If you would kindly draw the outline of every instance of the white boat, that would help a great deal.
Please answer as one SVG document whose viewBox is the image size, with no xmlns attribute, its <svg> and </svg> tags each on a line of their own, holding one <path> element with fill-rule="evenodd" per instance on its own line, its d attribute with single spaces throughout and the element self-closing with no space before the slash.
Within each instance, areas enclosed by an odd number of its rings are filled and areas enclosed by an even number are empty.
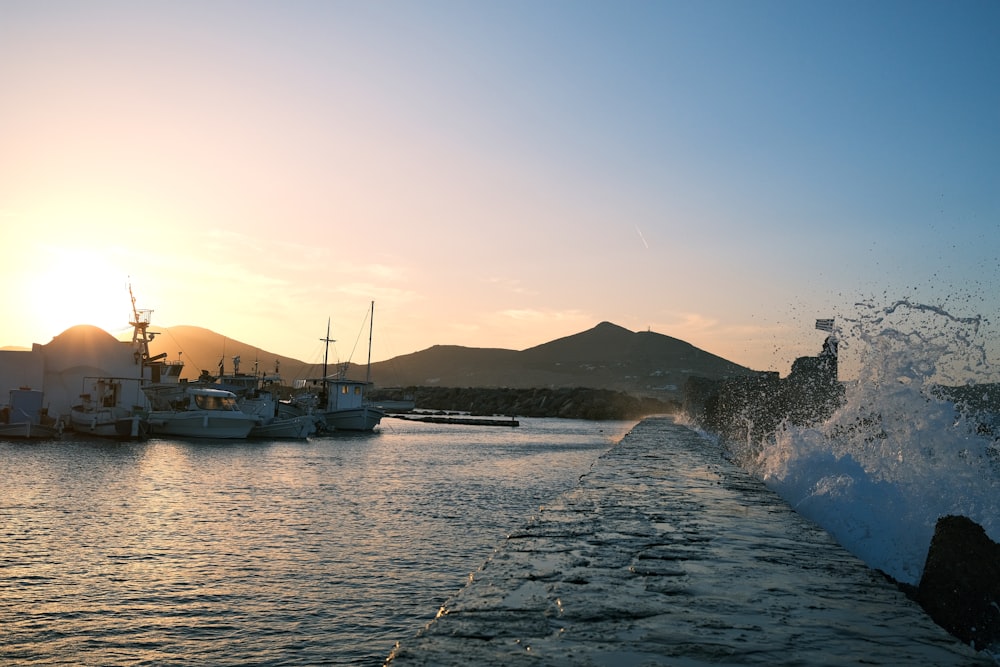
<svg viewBox="0 0 1000 667">
<path fill-rule="evenodd" d="M 328 346 L 331 341 L 328 321 L 327 334 L 323 341 L 326 345 L 324 356 L 324 371 L 317 415 L 327 430 L 350 431 L 373 431 L 385 415 L 384 411 L 374 406 L 366 397 L 365 392 L 372 384 L 368 378 L 364 381 L 346 379 L 346 363 L 336 376 L 326 376 Z M 370 375 L 370 361 L 372 324 L 370 321 L 368 371 Z M 373 320 L 374 303 L 372 303 L 371 316 Z"/>
<path fill-rule="evenodd" d="M 151 434 L 181 437 L 239 439 L 247 438 L 252 428 L 260 423 L 260 418 L 243 412 L 239 407 L 234 392 L 197 386 L 186 386 L 182 384 L 170 391 L 158 391 L 153 388 L 147 389 L 147 394 L 154 406 L 148 417 Z"/>
<path fill-rule="evenodd" d="M 395 414 L 412 412 L 415 408 L 415 400 L 411 398 L 405 398 L 401 399 L 390 399 L 380 400 L 375 403 L 375 406 L 387 413 L 393 413 Z"/>
<path fill-rule="evenodd" d="M 256 439 L 305 439 L 316 433 L 317 429 L 316 419 L 308 415 L 302 415 L 293 417 L 282 418 L 276 417 L 269 422 L 265 422 L 253 427 L 248 437 Z"/>
<path fill-rule="evenodd" d="M 70 409 L 69 426 L 78 433 L 121 439 L 140 439 L 148 434 L 147 411 L 140 406 L 126 407 L 123 403 L 123 382 L 135 383 L 136 392 L 139 380 L 122 378 L 85 378 L 84 382 L 91 381 L 91 391 L 80 395 L 81 402 Z"/>
<path fill-rule="evenodd" d="M 347 431 L 372 431 L 385 415 L 384 411 L 369 403 L 365 397 L 365 391 L 371 384 L 367 382 L 354 381 L 343 378 L 328 379 L 324 382 L 327 392 L 325 408 L 320 411 L 319 415 L 328 429 Z"/>
<path fill-rule="evenodd" d="M 8 404 L 0 408 L 0 438 L 37 439 L 56 438 L 60 437 L 62 430 L 62 423 L 48 416 L 47 410 L 44 406 L 44 396 L 43 391 L 23 387 L 10 391 Z"/>
<path fill-rule="evenodd" d="M 149 344 L 155 333 L 148 331 L 152 310 L 136 309 L 133 295 L 133 343 L 136 348 L 136 361 L 141 364 L 143 382 L 142 391 L 150 406 L 147 420 L 150 435 L 200 438 L 245 439 L 251 429 L 261 421 L 258 417 L 244 413 L 238 406 L 234 392 L 192 384 L 179 380 L 184 363 L 165 361 L 166 354 L 150 355 Z"/>
<path fill-rule="evenodd" d="M 309 414 L 290 415 L 279 413 L 279 403 L 272 388 L 280 386 L 281 380 L 276 368 L 274 375 L 260 375 L 255 371 L 252 375 L 239 372 L 240 356 L 233 357 L 234 370 L 232 374 L 221 374 L 217 381 L 218 387 L 230 391 L 236 395 L 238 405 L 243 412 L 258 417 L 260 422 L 251 429 L 248 437 L 253 438 L 284 439 L 303 439 L 315 433 L 317 429 L 317 419 Z"/>
</svg>

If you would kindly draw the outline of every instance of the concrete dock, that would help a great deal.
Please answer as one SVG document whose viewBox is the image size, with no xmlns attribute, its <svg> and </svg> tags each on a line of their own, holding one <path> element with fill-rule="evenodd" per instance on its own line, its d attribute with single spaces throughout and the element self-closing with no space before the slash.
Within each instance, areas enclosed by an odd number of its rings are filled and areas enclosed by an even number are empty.
<svg viewBox="0 0 1000 667">
<path fill-rule="evenodd" d="M 554 665 L 634 667 L 660 665 L 994 665 L 996 661 L 956 641 L 886 579 L 844 550 L 824 531 L 795 513 L 782 499 L 725 458 L 721 447 L 667 418 L 645 420 L 597 462 L 575 490 L 557 499 L 507 540 L 426 628 L 399 644 L 387 661 L 393 667 L 467 665 Z"/>
</svg>

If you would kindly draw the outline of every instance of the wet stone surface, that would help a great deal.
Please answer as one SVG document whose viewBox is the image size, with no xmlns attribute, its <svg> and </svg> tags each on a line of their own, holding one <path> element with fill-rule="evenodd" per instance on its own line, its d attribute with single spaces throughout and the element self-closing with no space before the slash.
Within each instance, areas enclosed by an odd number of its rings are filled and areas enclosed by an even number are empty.
<svg viewBox="0 0 1000 667">
<path fill-rule="evenodd" d="M 444 606 L 436 619 L 414 637 L 401 642 L 388 661 L 393 667 L 482 664 L 643 666 L 723 664 L 740 665 L 947 665 L 996 664 L 951 637 L 889 582 L 837 545 L 827 533 L 796 514 L 785 502 L 723 457 L 721 448 L 668 419 L 648 419 L 596 463 L 577 488 L 541 510 L 523 530 L 511 535 L 466 586 Z"/>
</svg>

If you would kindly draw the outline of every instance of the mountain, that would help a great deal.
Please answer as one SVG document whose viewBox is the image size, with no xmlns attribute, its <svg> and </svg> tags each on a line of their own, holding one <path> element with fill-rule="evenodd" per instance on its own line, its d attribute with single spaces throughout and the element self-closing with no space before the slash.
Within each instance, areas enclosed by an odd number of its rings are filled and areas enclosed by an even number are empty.
<svg viewBox="0 0 1000 667">
<path fill-rule="evenodd" d="M 439 346 L 372 365 L 372 375 L 379 386 L 421 386 L 482 387 L 497 386 L 517 388 L 546 387 L 591 387 L 645 394 L 678 391 L 689 376 L 694 375 L 715 379 L 748 374 L 751 370 L 704 351 L 678 339 L 652 332 L 634 332 L 608 322 L 602 322 L 592 329 L 521 351 Z"/>
<path fill-rule="evenodd" d="M 272 373 L 276 369 L 288 384 L 297 379 L 319 378 L 322 374 L 322 364 L 311 364 L 289 357 L 275 354 L 249 344 L 232 339 L 208 329 L 194 326 L 183 325 L 159 328 L 150 344 L 150 353 L 154 356 L 165 352 L 167 361 L 182 361 L 186 364 L 181 377 L 194 380 L 203 372 L 218 376 L 220 360 L 224 363 L 226 372 L 233 372 L 233 356 L 240 356 L 240 372 L 253 373 L 256 363 L 261 373 Z"/>
<path fill-rule="evenodd" d="M 656 395 L 676 393 L 690 375 L 717 379 L 748 374 L 751 370 L 704 351 L 678 339 L 652 332 L 635 332 L 603 321 L 592 329 L 520 351 L 503 349 L 437 345 L 421 351 L 372 364 L 372 378 L 378 387 L 404 387 L 411 386 L 532 388 L 539 387 L 587 387 Z M 297 379 L 318 378 L 322 373 L 321 364 L 311 364 L 274 354 L 199 327 L 179 326 L 164 328 L 151 344 L 152 354 L 166 352 L 169 359 L 176 359 L 180 350 L 186 363 L 185 376 L 194 379 L 203 370 L 216 375 L 220 359 L 224 359 L 227 371 L 232 371 L 232 356 L 241 355 L 241 372 L 252 372 L 255 359 L 259 362 L 261 371 L 271 372 L 278 360 L 281 374 L 287 383 Z M 352 364 L 347 373 L 352 378 L 365 378 L 365 368 Z"/>
</svg>

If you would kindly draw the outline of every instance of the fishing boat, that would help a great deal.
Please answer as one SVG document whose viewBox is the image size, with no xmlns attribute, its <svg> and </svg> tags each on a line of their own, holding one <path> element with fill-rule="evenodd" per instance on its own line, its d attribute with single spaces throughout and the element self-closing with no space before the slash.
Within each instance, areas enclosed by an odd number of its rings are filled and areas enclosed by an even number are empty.
<svg viewBox="0 0 1000 667">
<path fill-rule="evenodd" d="M 0 438 L 36 439 L 59 438 L 62 431 L 62 423 L 48 416 L 48 412 L 44 405 L 44 396 L 43 391 L 22 387 L 9 392 L 9 403 L 0 409 Z"/>
<path fill-rule="evenodd" d="M 342 365 L 335 376 L 327 376 L 329 342 L 334 342 L 330 337 L 330 323 L 328 318 L 327 335 L 322 340 L 325 344 L 323 368 L 322 388 L 319 394 L 319 403 L 317 415 L 327 430 L 348 431 L 372 431 L 386 414 L 366 399 L 366 390 L 371 387 L 370 376 L 370 363 L 374 308 L 372 301 L 369 329 L 368 361 L 365 381 L 346 379 L 347 364 Z"/>
<path fill-rule="evenodd" d="M 91 391 L 80 394 L 81 403 L 71 407 L 69 421 L 69 426 L 77 433 L 120 439 L 139 439 L 148 435 L 147 412 L 142 406 L 125 407 L 123 386 L 125 382 L 135 383 L 135 388 L 138 392 L 138 380 L 123 378 L 100 378 L 84 378 L 84 382 L 91 382 Z"/>
<path fill-rule="evenodd" d="M 319 416 L 328 429 L 340 431 L 372 431 L 380 422 L 386 412 L 369 403 L 365 397 L 365 391 L 371 383 L 351 380 L 341 377 L 325 379 L 326 400 L 325 407 L 319 412 Z"/>
<path fill-rule="evenodd" d="M 240 356 L 233 356 L 233 374 L 221 373 L 216 382 L 219 388 L 231 391 L 236 395 L 238 405 L 243 412 L 258 417 L 260 421 L 251 430 L 248 437 L 266 439 L 303 439 L 315 433 L 317 429 L 316 418 L 309 414 L 291 414 L 279 413 L 279 403 L 275 395 L 275 388 L 281 385 L 281 379 L 276 365 L 274 374 L 268 375 L 258 374 L 256 364 L 253 374 L 239 373 Z"/>
<path fill-rule="evenodd" d="M 237 404 L 235 394 L 231 391 L 192 384 L 180 379 L 184 363 L 165 360 L 166 354 L 150 355 L 149 344 L 157 333 L 148 331 L 152 310 L 136 308 L 134 295 L 132 297 L 135 357 L 142 370 L 142 391 L 150 406 L 147 420 L 150 435 L 202 438 L 245 439 L 254 426 L 260 423 L 260 417 L 244 413 Z"/>
<path fill-rule="evenodd" d="M 260 417 L 242 412 L 232 391 L 183 384 L 162 390 L 150 387 L 145 390 L 154 407 L 148 418 L 151 434 L 158 435 L 197 438 L 247 439 L 252 428 L 260 423 Z"/>
</svg>

